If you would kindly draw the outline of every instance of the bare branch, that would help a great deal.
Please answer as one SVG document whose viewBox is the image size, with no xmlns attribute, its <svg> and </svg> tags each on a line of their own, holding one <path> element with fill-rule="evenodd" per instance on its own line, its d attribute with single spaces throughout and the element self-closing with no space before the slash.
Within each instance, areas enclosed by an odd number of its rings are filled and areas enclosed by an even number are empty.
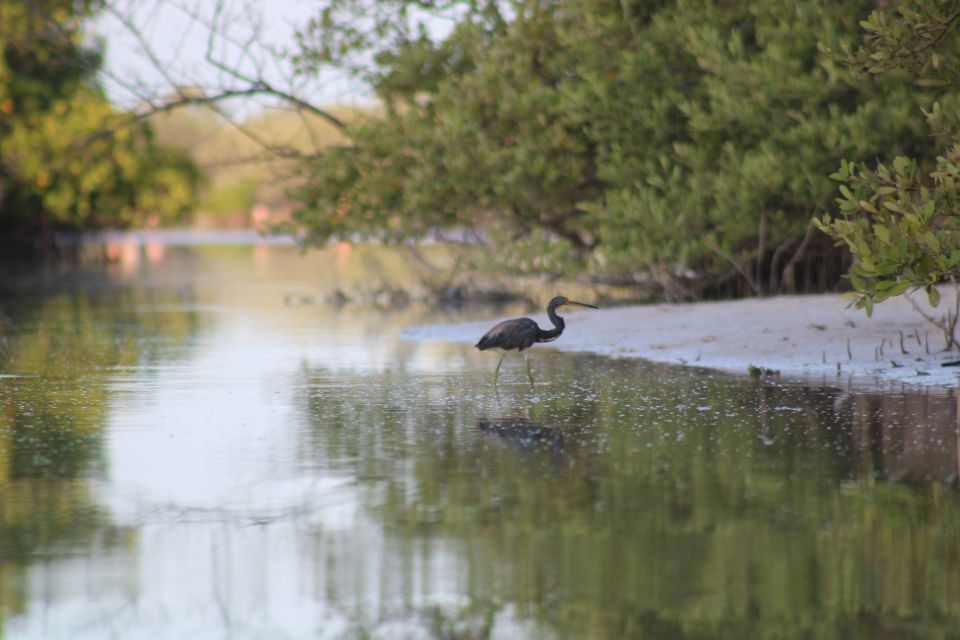
<svg viewBox="0 0 960 640">
<path fill-rule="evenodd" d="M 711 237 L 706 244 L 708 248 L 720 257 L 730 263 L 733 268 L 746 280 L 756 296 L 762 296 L 761 291 L 756 281 L 745 266 L 731 254 L 723 250 Z"/>
<path fill-rule="evenodd" d="M 170 111 L 183 106 L 202 104 L 218 104 L 231 99 L 258 96 L 267 96 L 276 98 L 298 110 L 303 110 L 320 118 L 341 131 L 347 130 L 346 123 L 330 111 L 318 106 L 269 80 L 261 71 L 277 58 L 266 53 L 259 60 L 255 56 L 261 49 L 257 46 L 262 39 L 262 23 L 251 18 L 252 29 L 245 38 L 236 39 L 231 34 L 223 0 L 217 0 L 208 18 L 195 11 L 170 3 L 195 24 L 202 25 L 207 31 L 205 58 L 210 67 L 223 74 L 222 87 L 208 87 L 207 83 L 178 81 L 151 45 L 140 26 L 113 3 L 105 3 L 109 13 L 135 41 L 143 56 L 167 84 L 165 88 L 168 97 L 158 98 L 156 93 L 146 90 L 142 83 L 132 83 L 109 73 L 108 77 L 147 106 L 138 111 L 128 124 L 134 124 L 158 113 Z M 227 61 L 224 45 L 234 52 L 239 52 L 239 59 Z M 243 67 L 252 67 L 253 71 L 245 71 Z"/>
</svg>

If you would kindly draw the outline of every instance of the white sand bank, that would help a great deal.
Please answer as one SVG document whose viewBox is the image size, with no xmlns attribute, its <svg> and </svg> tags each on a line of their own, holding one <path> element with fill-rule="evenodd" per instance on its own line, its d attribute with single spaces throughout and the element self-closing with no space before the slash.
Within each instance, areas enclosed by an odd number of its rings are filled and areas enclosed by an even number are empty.
<svg viewBox="0 0 960 640">
<path fill-rule="evenodd" d="M 557 342 L 535 346 L 535 350 L 547 348 L 622 357 L 636 357 L 658 362 L 690 365 L 746 374 L 750 365 L 781 371 L 781 376 L 864 382 L 890 382 L 957 387 L 960 367 L 942 367 L 943 362 L 960 360 L 960 351 L 944 351 L 945 340 L 942 332 L 924 319 L 903 296 L 877 305 L 871 319 L 861 310 L 847 308 L 849 297 L 827 294 L 687 304 L 664 304 L 610 308 L 597 311 L 564 306 L 567 329 Z M 404 337 L 474 343 L 495 322 L 487 321 L 422 327 L 404 331 Z M 954 304 L 954 291 L 943 287 L 939 308 L 930 309 L 923 294 L 913 296 L 929 314 L 939 318 Z M 544 313 L 530 316 L 543 326 L 550 326 Z"/>
</svg>

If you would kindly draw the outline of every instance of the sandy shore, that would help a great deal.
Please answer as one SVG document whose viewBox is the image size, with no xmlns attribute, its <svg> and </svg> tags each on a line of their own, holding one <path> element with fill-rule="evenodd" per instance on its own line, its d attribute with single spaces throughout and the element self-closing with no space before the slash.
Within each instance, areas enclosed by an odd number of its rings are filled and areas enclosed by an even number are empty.
<svg viewBox="0 0 960 640">
<path fill-rule="evenodd" d="M 685 304 L 662 304 L 611 308 L 595 311 L 566 306 L 567 329 L 557 342 L 534 347 L 593 353 L 617 357 L 636 357 L 658 362 L 704 367 L 747 375 L 750 365 L 780 372 L 783 377 L 884 384 L 889 382 L 957 387 L 960 367 L 943 367 L 942 363 L 960 360 L 960 351 L 945 351 L 944 333 L 923 318 L 904 296 L 876 306 L 871 319 L 861 310 L 848 308 L 849 297 L 828 294 Z M 420 327 L 404 332 L 406 338 L 474 343 L 495 322 L 487 321 Z M 922 292 L 912 296 L 928 314 L 941 318 L 953 306 L 955 293 L 945 286 L 939 307 L 931 310 Z M 544 314 L 530 315 L 543 326 L 550 326 Z"/>
</svg>

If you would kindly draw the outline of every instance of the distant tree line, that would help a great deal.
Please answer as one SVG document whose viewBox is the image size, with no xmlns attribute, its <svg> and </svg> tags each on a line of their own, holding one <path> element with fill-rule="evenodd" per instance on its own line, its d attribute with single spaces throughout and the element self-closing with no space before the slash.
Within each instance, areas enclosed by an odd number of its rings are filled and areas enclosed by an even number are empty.
<svg viewBox="0 0 960 640">
<path fill-rule="evenodd" d="M 313 243 L 350 232 L 396 241 L 423 236 L 436 229 L 483 230 L 478 239 L 495 247 L 497 261 L 518 271 L 551 274 L 572 273 L 627 284 L 656 282 L 670 298 L 828 289 L 837 286 L 851 262 L 849 234 L 830 223 L 837 210 L 838 180 L 868 181 L 860 168 L 836 174 L 844 160 L 889 163 L 899 156 L 918 158 L 908 177 L 925 182 L 952 136 L 932 135 L 924 114 L 939 99 L 939 114 L 956 114 L 956 84 L 924 81 L 924 73 L 879 56 L 870 16 L 879 4 L 872 0 L 850 2 L 757 0 L 739 2 L 594 0 L 398 0 L 370 3 L 359 0 L 334 0 L 300 33 L 299 69 L 309 74 L 328 64 L 349 69 L 367 81 L 383 104 L 384 114 L 348 129 L 354 144 L 322 154 L 303 165 L 306 181 L 296 219 Z M 941 69 L 938 77 L 956 73 L 957 33 L 947 28 L 924 41 L 928 57 L 937 49 L 950 51 L 925 66 L 907 54 L 910 64 Z M 904 24 L 896 2 L 884 13 L 905 40 L 924 24 Z M 868 235 L 873 205 L 865 207 L 843 208 Z M 949 16 L 957 2 L 913 2 Z M 445 17 L 453 26 L 440 36 L 432 35 Z M 833 238 L 819 232 L 811 222 L 816 217 Z M 862 265 L 865 254 L 854 241 L 854 253 Z M 874 68 L 881 58 L 890 68 Z"/>
<path fill-rule="evenodd" d="M 201 176 L 199 170 L 185 154 L 155 142 L 150 125 L 114 108 L 107 100 L 96 76 L 101 63 L 99 50 L 90 43 L 82 26 L 101 5 L 93 0 L 0 0 L 0 239 L 5 246 L 48 242 L 53 231 L 130 226 L 152 218 L 157 224 L 179 219 L 191 210 Z"/>
</svg>

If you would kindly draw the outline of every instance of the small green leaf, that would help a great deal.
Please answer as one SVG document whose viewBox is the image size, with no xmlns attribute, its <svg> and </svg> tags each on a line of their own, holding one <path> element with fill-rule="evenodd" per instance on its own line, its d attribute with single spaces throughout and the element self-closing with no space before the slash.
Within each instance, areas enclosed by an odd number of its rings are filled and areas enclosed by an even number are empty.
<svg viewBox="0 0 960 640">
<path fill-rule="evenodd" d="M 886 208 L 897 213 L 903 213 L 903 211 L 895 202 L 889 201 L 885 201 L 883 204 L 885 208 Z"/>
<path fill-rule="evenodd" d="M 930 306 L 934 307 L 938 306 L 940 299 L 940 295 L 938 290 L 935 287 L 929 286 L 926 289 Z"/>
<path fill-rule="evenodd" d="M 906 280 L 899 280 L 894 286 L 889 289 L 888 294 L 889 297 L 893 297 L 901 295 L 910 287 L 910 282 Z"/>
<path fill-rule="evenodd" d="M 861 292 L 865 290 L 866 285 L 864 280 L 860 276 L 855 273 L 851 271 L 848 276 L 854 289 Z"/>
<path fill-rule="evenodd" d="M 876 265 L 871 259 L 867 258 L 863 258 L 858 264 L 853 267 L 864 276 L 872 276 L 876 274 Z"/>
</svg>

